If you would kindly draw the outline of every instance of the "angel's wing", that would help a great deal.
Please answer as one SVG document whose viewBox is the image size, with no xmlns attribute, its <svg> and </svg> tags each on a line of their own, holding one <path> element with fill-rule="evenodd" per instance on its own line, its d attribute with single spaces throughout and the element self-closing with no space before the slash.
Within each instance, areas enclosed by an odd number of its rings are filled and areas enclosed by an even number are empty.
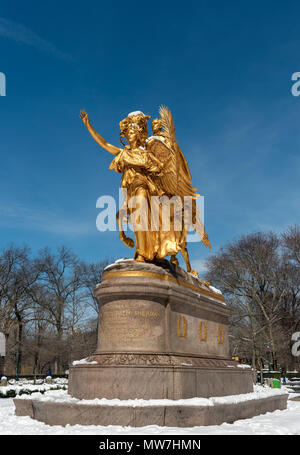
<svg viewBox="0 0 300 455">
<path fill-rule="evenodd" d="M 177 191 L 180 196 L 190 196 L 195 199 L 200 195 L 196 193 L 197 189 L 192 186 L 191 181 L 192 180 L 188 165 L 183 153 L 177 143 L 175 143 L 176 154 L 177 158 L 177 167 L 178 171 L 177 178 Z"/>
<path fill-rule="evenodd" d="M 205 246 L 211 249 L 211 244 L 200 217 L 200 213 L 195 200 L 200 195 L 196 193 L 197 190 L 191 185 L 191 174 L 187 162 L 183 153 L 175 139 L 175 128 L 172 116 L 170 111 L 166 106 L 161 106 L 159 112 L 163 127 L 162 137 L 153 137 L 149 142 L 149 148 L 160 161 L 165 164 L 162 175 L 156 178 L 159 188 L 166 194 L 172 196 L 177 195 L 183 198 L 188 195 L 193 199 L 191 211 L 192 216 L 191 221 L 196 232 L 199 236 Z"/>
<path fill-rule="evenodd" d="M 158 187 L 159 192 L 170 196 L 176 195 L 177 186 L 176 165 L 176 156 L 173 150 L 168 147 L 163 140 L 164 139 L 154 136 L 147 139 L 147 150 L 153 153 L 153 155 L 163 163 L 164 167 L 160 175 L 155 177 L 155 182 Z"/>
<path fill-rule="evenodd" d="M 161 188 L 166 194 L 172 195 L 177 195 L 181 197 L 188 196 L 195 198 L 199 195 L 195 193 L 197 190 L 191 186 L 191 176 L 188 165 L 183 153 L 175 140 L 175 128 L 171 112 L 167 107 L 161 106 L 159 110 L 160 118 L 162 123 L 163 129 L 161 137 L 153 137 L 149 142 L 149 148 L 165 165 L 160 178 Z"/>
<path fill-rule="evenodd" d="M 195 231 L 201 240 L 204 245 L 205 246 L 209 248 L 210 252 L 211 252 L 212 245 L 211 244 L 208 235 L 205 230 L 204 224 L 202 222 L 200 216 L 200 212 L 198 208 L 196 206 L 195 215 L 193 221 L 193 227 Z"/>
</svg>

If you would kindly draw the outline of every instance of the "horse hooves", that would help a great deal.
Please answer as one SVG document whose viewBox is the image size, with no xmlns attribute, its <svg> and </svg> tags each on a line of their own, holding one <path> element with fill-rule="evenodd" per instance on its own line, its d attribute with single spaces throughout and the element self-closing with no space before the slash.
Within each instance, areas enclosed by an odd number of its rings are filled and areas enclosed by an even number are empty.
<svg viewBox="0 0 300 455">
<path fill-rule="evenodd" d="M 173 259 L 170 259 L 170 262 L 174 264 L 179 266 L 179 260 L 178 262 L 177 258 Z"/>
<path fill-rule="evenodd" d="M 135 261 L 140 262 L 145 262 L 145 258 L 141 255 L 137 255 L 135 259 Z"/>
<path fill-rule="evenodd" d="M 191 270 L 191 272 L 189 272 L 197 277 L 199 276 L 197 271 L 195 270 Z"/>
</svg>

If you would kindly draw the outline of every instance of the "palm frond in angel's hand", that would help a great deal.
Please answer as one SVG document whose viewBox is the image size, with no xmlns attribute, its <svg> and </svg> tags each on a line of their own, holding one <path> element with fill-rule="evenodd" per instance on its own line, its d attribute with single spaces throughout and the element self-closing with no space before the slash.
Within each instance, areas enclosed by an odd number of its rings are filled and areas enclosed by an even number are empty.
<svg viewBox="0 0 300 455">
<path fill-rule="evenodd" d="M 161 121 L 162 121 L 163 129 L 163 135 L 170 140 L 172 144 L 175 144 L 175 127 L 172 116 L 171 111 L 165 106 L 161 106 L 159 109 L 159 113 Z"/>
</svg>

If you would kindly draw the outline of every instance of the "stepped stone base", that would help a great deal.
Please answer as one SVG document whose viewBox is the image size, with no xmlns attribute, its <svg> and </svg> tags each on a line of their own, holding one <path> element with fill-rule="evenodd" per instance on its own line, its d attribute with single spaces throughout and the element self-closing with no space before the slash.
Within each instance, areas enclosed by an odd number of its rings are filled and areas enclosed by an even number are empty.
<svg viewBox="0 0 300 455">
<path fill-rule="evenodd" d="M 196 357 L 149 354 L 131 355 L 123 354 L 115 355 L 94 355 L 88 360 L 97 363 L 88 365 L 77 365 L 71 369 L 68 391 L 71 396 L 81 399 L 105 398 L 109 399 L 118 398 L 122 400 L 131 399 L 170 399 L 174 400 L 192 398 L 196 396 L 206 398 L 217 396 L 231 395 L 248 393 L 253 391 L 252 369 L 243 369 L 237 366 L 237 362 L 226 359 L 208 359 Z M 123 359 L 124 364 L 120 363 Z"/>
<path fill-rule="evenodd" d="M 225 422 L 232 423 L 236 420 L 250 418 L 256 415 L 286 409 L 288 395 L 279 395 L 266 398 L 245 401 L 233 404 L 216 404 L 212 406 L 192 406 L 188 405 L 180 406 L 175 405 L 159 406 L 112 406 L 42 401 L 31 399 L 15 399 L 16 416 L 27 416 L 50 425 L 99 425 L 104 426 L 113 425 L 139 427 L 150 425 L 177 427 L 191 427 L 196 426 L 219 425 Z"/>
</svg>

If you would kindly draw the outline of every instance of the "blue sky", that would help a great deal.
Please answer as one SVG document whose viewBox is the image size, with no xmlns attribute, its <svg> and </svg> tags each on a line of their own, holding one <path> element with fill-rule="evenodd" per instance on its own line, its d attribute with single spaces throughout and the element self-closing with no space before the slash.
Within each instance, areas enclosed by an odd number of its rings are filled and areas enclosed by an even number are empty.
<svg viewBox="0 0 300 455">
<path fill-rule="evenodd" d="M 103 150 L 93 141 L 79 119 L 80 108 L 87 111 L 96 130 L 115 146 L 119 144 L 118 121 L 134 110 L 140 110 L 155 117 L 160 104 L 169 105 L 175 120 L 177 139 L 189 162 L 194 184 L 205 198 L 205 224 L 215 252 L 223 245 L 244 233 L 272 229 L 279 232 L 291 224 L 299 223 L 300 131 L 300 98 L 291 96 L 292 74 L 300 69 L 299 2 L 239 1 L 140 2 L 64 1 L 27 1 L 2 2 L 0 16 L 0 72 L 6 73 L 7 97 L 0 97 L 0 248 L 11 242 L 30 245 L 34 251 L 45 245 L 52 247 L 65 244 L 87 261 L 129 256 L 133 253 L 119 242 L 117 233 L 96 231 L 96 199 L 106 193 L 117 197 L 120 175 L 108 170 L 112 156 Z M 189 251 L 194 265 L 200 267 L 209 252 L 201 243 L 193 243 Z"/>
</svg>

